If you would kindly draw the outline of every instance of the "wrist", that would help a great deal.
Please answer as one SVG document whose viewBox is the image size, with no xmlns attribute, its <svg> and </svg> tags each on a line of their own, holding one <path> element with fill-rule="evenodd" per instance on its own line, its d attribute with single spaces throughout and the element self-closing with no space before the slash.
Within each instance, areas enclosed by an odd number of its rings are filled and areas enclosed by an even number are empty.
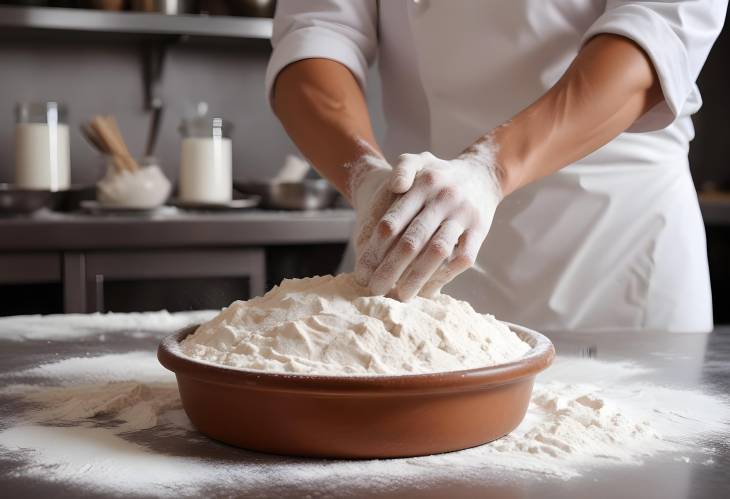
<svg viewBox="0 0 730 499">
<path fill-rule="evenodd" d="M 490 186 L 501 201 L 508 194 L 506 180 L 506 172 L 499 159 L 499 147 L 493 136 L 492 132 L 475 141 L 472 145 L 459 155 L 457 159 L 465 162 L 475 168 L 480 173 L 486 174 Z"/>
<path fill-rule="evenodd" d="M 356 158 L 342 164 L 340 171 L 344 172 L 346 180 L 345 183 L 345 188 L 342 192 L 349 203 L 354 207 L 355 205 L 355 197 L 358 190 L 369 173 L 375 170 L 386 168 L 390 170 L 390 166 L 383 156 L 379 149 L 374 146 L 369 142 L 359 137 L 354 137 L 355 150 L 355 154 L 350 156 Z"/>
<path fill-rule="evenodd" d="M 517 132 L 510 122 L 494 129 L 478 140 L 464 152 L 462 156 L 473 158 L 485 157 L 481 162 L 490 162 L 493 174 L 499 186 L 503 198 L 524 185 L 524 173 L 527 163 L 528 149 L 526 138 L 517 133 Z"/>
<path fill-rule="evenodd" d="M 368 197 L 372 196 L 383 181 L 390 176 L 392 169 L 385 159 L 380 155 L 365 154 L 356 160 L 345 165 L 344 166 L 348 173 L 348 182 L 347 197 L 349 202 L 354 208 L 359 210 L 363 204 L 366 204 Z"/>
</svg>

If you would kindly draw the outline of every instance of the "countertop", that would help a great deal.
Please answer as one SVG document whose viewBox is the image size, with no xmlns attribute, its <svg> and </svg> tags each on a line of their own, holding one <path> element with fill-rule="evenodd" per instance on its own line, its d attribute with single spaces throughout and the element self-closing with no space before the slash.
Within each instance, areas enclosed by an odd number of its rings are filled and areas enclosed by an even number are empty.
<svg viewBox="0 0 730 499">
<path fill-rule="evenodd" d="M 354 222 L 354 212 L 349 209 L 333 209 L 313 211 L 286 211 L 252 210 L 233 212 L 188 212 L 169 207 L 151 215 L 67 213 L 43 210 L 31 216 L 0 217 L 0 251 L 12 252 L 22 250 L 34 251 L 155 248 L 183 246 L 190 247 L 253 246 L 286 244 L 337 243 L 348 241 Z M 730 198 L 702 194 L 700 206 L 707 225 L 726 225 L 730 220 Z"/>
<path fill-rule="evenodd" d="M 224 212 L 187 212 L 170 207 L 166 207 L 152 215 L 66 213 L 43 210 L 31 216 L 0 217 L 0 251 L 145 248 L 183 246 L 189 247 L 327 243 L 347 242 L 354 222 L 354 211 L 347 209 L 334 209 L 310 211 L 286 211 L 252 210 Z"/>
<path fill-rule="evenodd" d="M 242 474 L 255 472 L 257 479 L 248 478 L 244 487 L 232 479 L 195 492 L 199 496 L 296 497 L 360 497 L 374 495 L 381 497 L 585 497 L 700 498 L 723 497 L 730 489 L 730 432 L 726 431 L 693 442 L 698 447 L 715 447 L 713 459 L 697 458 L 685 452 L 681 455 L 661 454 L 648 458 L 640 465 L 615 464 L 582 471 L 580 476 L 567 479 L 528 472 L 512 474 L 488 468 L 470 471 L 468 480 L 452 467 L 450 474 L 437 475 L 438 465 L 423 461 L 418 475 L 392 478 L 387 460 L 377 466 L 364 462 L 357 481 L 337 472 L 338 461 L 319 461 L 318 472 L 298 473 L 296 466 L 306 464 L 308 460 L 264 455 L 233 448 L 201 437 L 183 441 L 157 427 L 123 437 L 162 459 L 198 458 L 214 466 L 240 466 Z M 642 378 L 658 385 L 725 394 L 730 390 L 730 328 L 719 328 L 712 334 L 615 333 L 587 334 L 556 332 L 547 334 L 557 346 L 558 358 L 591 358 L 603 362 L 630 362 L 646 370 Z M 68 316 L 22 319 L 0 319 L 0 388 L 19 382 L 44 383 L 37 379 L 13 378 L 11 374 L 43 364 L 80 356 L 91 357 L 129 352 L 154 352 L 161 337 L 187 321 L 200 321 L 200 317 L 175 318 L 169 315 L 156 316 L 156 328 L 147 328 L 133 316 L 91 316 L 88 324 L 71 325 Z M 25 473 L 22 456 L 9 457 L 0 453 L 0 487 L 3 497 L 92 497 L 135 495 L 125 490 L 100 490 L 54 479 L 54 472 Z M 23 405 L 3 400 L 0 431 L 5 430 L 24 409 Z M 189 489 L 177 489 L 176 481 L 164 484 L 166 492 L 173 496 L 191 495 Z M 432 471 L 437 478 L 426 481 L 420 478 Z M 152 489 L 140 495 L 156 495 Z M 295 414 L 285 414 L 283 418 L 296 418 Z M 470 462 L 464 459 L 465 472 Z"/>
</svg>

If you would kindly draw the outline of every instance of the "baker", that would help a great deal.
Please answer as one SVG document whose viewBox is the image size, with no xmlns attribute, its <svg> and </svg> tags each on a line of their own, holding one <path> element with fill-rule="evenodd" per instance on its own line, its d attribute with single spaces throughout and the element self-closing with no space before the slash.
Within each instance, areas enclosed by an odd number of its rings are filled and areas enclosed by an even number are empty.
<svg viewBox="0 0 730 499">
<path fill-rule="evenodd" d="M 477 310 L 540 329 L 709 331 L 713 325 L 704 229 L 687 160 L 688 145 L 694 134 L 690 117 L 702 104 L 695 80 L 724 21 L 726 0 L 630 1 L 580 0 L 467 1 L 279 0 L 274 24 L 273 50 L 265 79 L 272 107 L 298 148 L 353 204 L 357 212 L 355 277 L 373 292 L 407 300 L 418 294 L 429 296 L 446 286 L 449 294 L 469 301 Z M 382 145 L 376 142 L 363 93 L 368 67 L 377 58 L 381 76 L 383 107 L 388 126 Z"/>
</svg>

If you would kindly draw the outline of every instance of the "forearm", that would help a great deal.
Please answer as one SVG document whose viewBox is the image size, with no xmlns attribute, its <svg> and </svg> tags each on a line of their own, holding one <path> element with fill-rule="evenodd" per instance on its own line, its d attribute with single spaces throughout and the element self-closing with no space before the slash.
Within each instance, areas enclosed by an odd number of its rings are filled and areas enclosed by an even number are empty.
<svg viewBox="0 0 730 499">
<path fill-rule="evenodd" d="M 322 175 L 328 179 L 349 199 L 349 172 L 346 165 L 351 164 L 366 154 L 381 154 L 375 139 L 364 96 L 355 78 L 346 67 L 337 62 L 325 59 L 306 59 L 287 66 L 278 76 L 274 87 L 273 98 L 274 111 L 289 135 L 301 151 Z"/>
<path fill-rule="evenodd" d="M 586 156 L 608 142 L 631 126 L 634 122 L 662 99 L 661 89 L 651 62 L 645 53 L 629 39 L 613 35 L 599 35 L 586 44 L 564 75 L 547 93 L 508 122 L 480 140 L 464 153 L 468 156 L 490 142 L 494 148 L 497 171 L 504 195 L 553 172 Z"/>
</svg>

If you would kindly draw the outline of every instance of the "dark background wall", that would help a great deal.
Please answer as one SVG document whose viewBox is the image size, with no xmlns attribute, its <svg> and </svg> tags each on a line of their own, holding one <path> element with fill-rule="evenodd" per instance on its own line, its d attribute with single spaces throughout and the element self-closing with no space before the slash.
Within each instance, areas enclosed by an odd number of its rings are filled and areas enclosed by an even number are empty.
<svg viewBox="0 0 730 499">
<path fill-rule="evenodd" d="M 57 100 L 68 104 L 72 129 L 73 182 L 84 184 L 93 183 L 100 174 L 102 161 L 77 132 L 79 123 L 97 113 L 113 113 L 118 119 L 132 150 L 142 152 L 149 117 L 143 106 L 141 45 L 121 42 L 93 43 L 72 39 L 53 43 L 4 37 L 0 38 L 0 182 L 13 180 L 13 144 L 14 108 L 16 101 Z M 296 151 L 270 111 L 264 96 L 263 83 L 265 67 L 270 51 L 265 43 L 201 47 L 178 44 L 170 49 L 163 76 L 162 91 L 166 106 L 158 147 L 158 154 L 168 175 L 175 180 L 179 158 L 179 136 L 177 128 L 185 110 L 196 102 L 207 101 L 212 112 L 222 115 L 234 123 L 234 170 L 236 176 L 267 177 L 274 173 L 286 155 Z M 699 79 L 705 105 L 694 118 L 697 135 L 689 153 L 697 187 L 714 186 L 730 189 L 730 169 L 726 165 L 730 152 L 730 31 L 726 27 L 716 44 Z M 385 125 L 380 107 L 380 92 L 377 71 L 372 70 L 368 87 L 368 98 L 377 130 L 381 135 Z"/>
<path fill-rule="evenodd" d="M 698 80 L 704 103 L 701 109 L 693 118 L 697 136 L 690 147 L 690 163 L 697 188 L 712 186 L 726 190 L 730 190 L 730 32 L 726 23 L 725 27 L 712 50 Z"/>
<path fill-rule="evenodd" d="M 140 45 L 120 42 L 96 43 L 72 40 L 50 43 L 39 41 L 20 40 L 3 37 L 0 41 L 0 182 L 12 182 L 14 175 L 14 106 L 18 101 L 55 100 L 66 103 L 69 109 L 71 126 L 72 182 L 78 184 L 93 184 L 102 172 L 102 158 L 88 146 L 78 130 L 80 123 L 98 113 L 115 114 L 132 151 L 141 154 L 146 138 L 149 116 L 145 110 Z M 286 155 L 297 151 L 271 112 L 264 96 L 264 74 L 270 51 L 267 42 L 252 44 L 202 46 L 174 45 L 169 51 L 164 70 L 161 92 L 166 104 L 157 152 L 166 174 L 173 179 L 177 178 L 180 138 L 177 128 L 186 109 L 200 101 L 206 101 L 211 111 L 233 121 L 234 177 L 266 178 L 274 175 Z M 376 72 L 372 70 L 368 92 L 376 128 L 384 129 L 379 102 L 379 85 Z"/>
</svg>

